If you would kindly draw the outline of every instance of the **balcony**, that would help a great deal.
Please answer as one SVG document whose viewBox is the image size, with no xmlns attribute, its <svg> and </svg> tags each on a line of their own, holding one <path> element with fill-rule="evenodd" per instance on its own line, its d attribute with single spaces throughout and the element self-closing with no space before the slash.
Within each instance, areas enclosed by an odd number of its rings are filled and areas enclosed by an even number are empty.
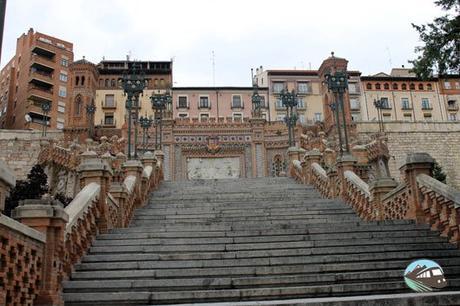
<svg viewBox="0 0 460 306">
<path fill-rule="evenodd" d="M 424 110 L 428 111 L 433 109 L 431 105 L 422 105 L 422 110 Z"/>
<path fill-rule="evenodd" d="M 459 105 L 456 103 L 448 103 L 447 109 L 449 110 L 447 111 L 458 111 L 459 109 Z"/>
<path fill-rule="evenodd" d="M 30 77 L 29 82 L 35 84 L 39 86 L 50 88 L 53 86 L 53 75 L 51 74 L 40 71 L 32 71 L 29 73 Z"/>
<path fill-rule="evenodd" d="M 198 107 L 198 109 L 211 109 L 211 105 L 209 104 L 200 104 Z"/>
<path fill-rule="evenodd" d="M 239 104 L 233 104 L 231 105 L 231 109 L 244 109 L 243 105 L 241 103 Z"/>
<path fill-rule="evenodd" d="M 301 110 L 306 110 L 307 106 L 306 108 L 306 103 L 301 103 L 303 104 L 298 104 L 296 107 L 296 109 Z"/>
<path fill-rule="evenodd" d="M 52 73 L 54 70 L 55 60 L 53 59 L 48 58 L 33 54 L 31 58 L 31 63 L 32 61 L 31 68 L 33 68 L 39 70 L 41 70 L 48 73 Z"/>
<path fill-rule="evenodd" d="M 52 102 L 53 100 L 53 90 L 51 89 L 46 89 L 41 87 L 35 86 L 30 86 L 29 84 L 28 91 L 28 99 L 35 101 L 42 102 Z"/>
<path fill-rule="evenodd" d="M 401 110 L 406 111 L 411 111 L 413 109 L 412 106 L 408 106 L 410 105 L 404 106 L 404 104 L 401 108 Z"/>
<path fill-rule="evenodd" d="M 101 109 L 111 110 L 116 109 L 117 105 L 116 101 L 114 99 L 113 103 L 109 103 L 102 101 L 101 102 Z"/>
<path fill-rule="evenodd" d="M 56 53 L 52 50 L 53 47 L 54 46 L 47 43 L 37 40 L 33 43 L 33 44 L 31 51 L 36 54 L 52 59 L 55 57 Z"/>
<path fill-rule="evenodd" d="M 107 120 L 105 121 L 101 120 L 101 126 L 105 127 L 106 128 L 115 128 L 116 126 L 116 119 L 114 118 L 111 120 Z"/>
<path fill-rule="evenodd" d="M 31 117 L 31 122 L 34 123 L 38 124 L 42 126 L 46 123 L 47 126 L 50 126 L 51 117 L 43 115 L 43 112 L 40 108 L 40 112 L 38 112 L 34 110 L 29 111 L 28 115 Z"/>
</svg>

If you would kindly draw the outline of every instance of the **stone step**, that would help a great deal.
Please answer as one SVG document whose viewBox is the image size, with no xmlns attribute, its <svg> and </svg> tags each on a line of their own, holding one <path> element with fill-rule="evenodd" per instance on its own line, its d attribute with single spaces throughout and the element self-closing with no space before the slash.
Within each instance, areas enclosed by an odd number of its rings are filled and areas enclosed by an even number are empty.
<svg viewBox="0 0 460 306">
<path fill-rule="evenodd" d="M 64 282 L 64 287 L 67 292 L 87 292 L 114 291 L 118 292 L 152 290 L 188 290 L 219 289 L 244 288 L 261 286 L 274 287 L 283 285 L 287 286 L 306 285 L 312 286 L 324 283 L 348 283 L 388 281 L 389 280 L 400 281 L 402 277 L 402 271 L 398 269 L 383 271 L 367 271 L 344 273 L 339 274 L 331 273 L 296 275 L 280 275 L 275 278 L 269 276 L 251 277 L 236 277 L 208 278 L 185 278 L 163 279 L 155 279 L 103 280 L 105 281 L 95 280 L 71 281 Z M 456 272 L 450 274 L 449 281 L 460 278 L 460 269 L 456 268 L 451 268 Z"/>
<path fill-rule="evenodd" d="M 312 286 L 304 286 L 261 288 L 231 289 L 217 290 L 179 291 L 152 291 L 118 292 L 82 293 L 65 293 L 64 297 L 67 302 L 66 305 L 79 305 L 76 303 L 91 303 L 101 305 L 113 305 L 113 303 L 120 305 L 150 304 L 167 303 L 206 302 L 225 301 L 229 302 L 233 301 L 250 300 L 257 299 L 264 300 L 284 298 L 313 297 L 347 295 L 353 294 L 357 295 L 364 294 L 372 294 L 392 292 L 407 292 L 403 281 L 394 281 L 390 282 L 376 282 L 322 285 Z"/>
<path fill-rule="evenodd" d="M 379 232 L 354 232 L 350 231 L 346 232 L 310 233 L 306 230 L 301 230 L 269 231 L 263 233 L 259 231 L 253 232 L 239 233 L 245 235 L 235 235 L 231 232 L 168 232 L 150 233 L 146 232 L 138 233 L 128 233 L 114 234 L 112 233 L 99 235 L 97 241 L 112 240 L 135 239 L 160 239 L 164 240 L 169 239 L 182 239 L 186 238 L 195 239 L 193 238 L 211 239 L 227 237 L 235 237 L 235 241 L 241 241 L 250 242 L 260 240 L 286 241 L 299 240 L 305 240 L 308 234 L 310 240 L 326 240 L 346 238 L 363 239 L 390 237 L 439 237 L 439 233 L 432 231 L 428 232 L 419 228 L 418 230 Z"/>
</svg>

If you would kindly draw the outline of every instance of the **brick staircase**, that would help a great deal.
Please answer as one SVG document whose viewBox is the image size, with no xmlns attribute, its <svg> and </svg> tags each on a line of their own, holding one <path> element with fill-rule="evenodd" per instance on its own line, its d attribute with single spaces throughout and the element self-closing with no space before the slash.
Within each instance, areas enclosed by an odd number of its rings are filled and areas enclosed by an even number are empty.
<svg viewBox="0 0 460 306">
<path fill-rule="evenodd" d="M 287 178 L 249 179 L 206 181 L 166 182 L 152 195 L 148 205 L 136 212 L 130 228 L 112 230 L 109 234 L 100 235 L 64 286 L 65 305 L 147 305 L 228 302 L 224 305 L 319 305 L 416 305 L 420 304 L 445 305 L 460 305 L 460 281 L 460 251 L 427 227 L 408 221 L 365 222 L 360 220 L 348 206 L 337 200 L 322 199 L 312 187 L 298 184 Z M 423 294 L 412 293 L 404 284 L 403 271 L 411 261 L 423 258 L 433 259 L 444 268 L 449 286 L 439 293 Z"/>
</svg>

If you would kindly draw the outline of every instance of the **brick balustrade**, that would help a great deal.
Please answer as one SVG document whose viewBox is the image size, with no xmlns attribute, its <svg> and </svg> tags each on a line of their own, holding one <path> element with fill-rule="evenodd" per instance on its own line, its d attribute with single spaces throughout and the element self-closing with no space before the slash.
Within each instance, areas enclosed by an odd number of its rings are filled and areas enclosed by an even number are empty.
<svg viewBox="0 0 460 306">
<path fill-rule="evenodd" d="M 65 149 L 54 144 L 44 143 L 41 156 L 58 164 L 62 164 L 78 172 L 81 189 L 70 204 L 64 209 L 60 203 L 46 196 L 38 200 L 25 200 L 13 211 L 13 216 L 17 221 L 0 214 L 0 305 L 62 305 L 61 290 L 62 281 L 68 277 L 73 267 L 87 251 L 97 234 L 106 232 L 110 228 L 125 227 L 129 224 L 135 208 L 144 204 L 149 194 L 163 180 L 162 167 L 163 155 L 161 151 L 153 153 L 147 151 L 140 160 L 127 160 L 120 151 L 114 156 L 100 152 Z M 3 202 L 8 189 L 15 183 L 6 167 L 0 163 L 0 208 L 4 207 Z"/>
<path fill-rule="evenodd" d="M 299 160 L 291 159 L 290 174 L 299 182 L 312 185 L 320 192 L 323 197 L 330 198 L 340 197 L 355 210 L 362 219 L 367 220 L 411 219 L 421 223 L 428 223 L 433 230 L 439 231 L 441 236 L 449 238 L 450 242 L 458 245 L 460 241 L 460 191 L 454 189 L 431 177 L 431 173 L 434 161 L 427 153 L 417 153 L 409 154 L 404 165 L 400 168 L 404 181 L 399 185 L 391 178 L 384 176 L 375 178 L 368 184 L 355 173 L 354 168 L 357 161 L 353 157 L 345 155 L 337 160 L 334 166 L 326 171 L 321 165 L 324 161 L 323 154 L 315 149 L 308 152 L 303 156 L 299 156 Z M 290 157 L 294 156 L 294 148 L 290 148 Z M 380 154 L 374 153 L 373 158 L 377 159 Z M 372 150 L 376 149 L 377 144 L 372 144 Z"/>
</svg>

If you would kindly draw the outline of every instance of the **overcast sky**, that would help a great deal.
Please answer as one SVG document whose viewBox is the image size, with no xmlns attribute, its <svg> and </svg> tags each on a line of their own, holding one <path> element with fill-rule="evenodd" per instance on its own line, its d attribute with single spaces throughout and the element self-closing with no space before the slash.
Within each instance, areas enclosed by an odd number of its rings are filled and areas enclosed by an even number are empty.
<svg viewBox="0 0 460 306">
<path fill-rule="evenodd" d="M 8 0 L 6 15 L 1 67 L 13 56 L 17 38 L 31 27 L 38 31 L 72 42 L 74 46 L 75 60 L 83 56 L 96 63 L 103 59 L 124 59 L 129 52 L 132 59 L 147 60 L 165 60 L 174 59 L 174 86 L 199 85 L 213 85 L 212 50 L 215 55 L 215 85 L 250 85 L 250 68 L 262 65 L 267 68 L 317 69 L 323 60 L 334 50 L 337 56 L 348 58 L 350 69 L 360 70 L 365 75 L 389 71 L 391 66 L 408 65 L 407 60 L 414 57 L 413 48 L 420 43 L 411 22 L 418 24 L 431 21 L 442 13 L 431 0 L 388 0 L 384 1 L 364 0 L 330 0 L 326 1 L 288 0 L 279 1 L 265 0 L 151 0 Z"/>
</svg>

